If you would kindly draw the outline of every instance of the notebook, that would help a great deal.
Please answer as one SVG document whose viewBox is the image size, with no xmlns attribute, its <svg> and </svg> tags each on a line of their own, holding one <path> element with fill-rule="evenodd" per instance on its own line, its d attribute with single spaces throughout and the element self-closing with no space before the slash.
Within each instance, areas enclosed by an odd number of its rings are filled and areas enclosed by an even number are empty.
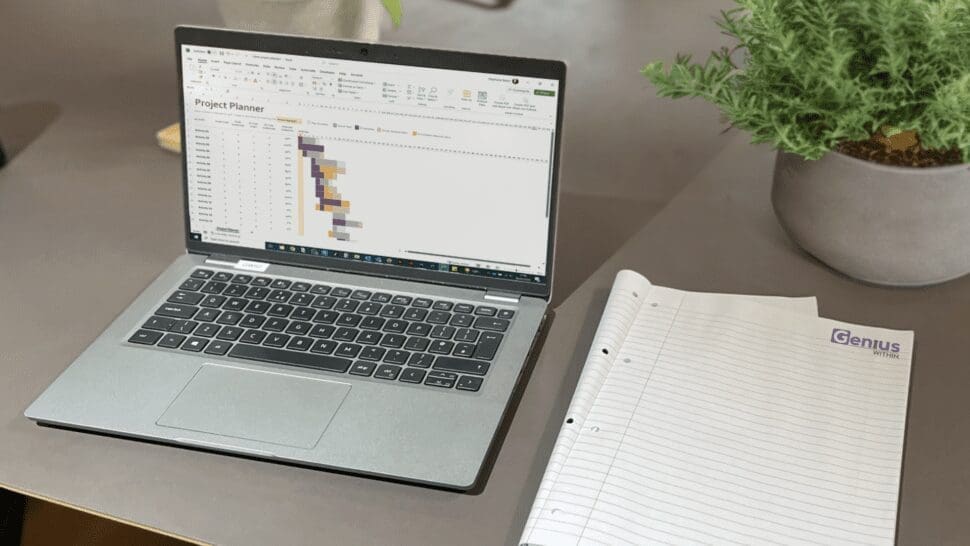
<svg viewBox="0 0 970 546">
<path fill-rule="evenodd" d="M 695 293 L 655 286 L 634 271 L 618 273 L 520 542 L 524 544 L 785 543 L 892 544 L 894 537 L 914 333 L 854 325 L 818 317 L 814 298 L 790 299 Z"/>
</svg>

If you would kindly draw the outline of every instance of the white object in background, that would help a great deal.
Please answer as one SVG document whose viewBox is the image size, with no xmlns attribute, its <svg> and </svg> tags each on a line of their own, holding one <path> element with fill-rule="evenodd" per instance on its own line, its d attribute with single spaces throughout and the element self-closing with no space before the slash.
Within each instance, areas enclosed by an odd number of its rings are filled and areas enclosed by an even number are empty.
<svg viewBox="0 0 970 546">
<path fill-rule="evenodd" d="M 329 38 L 375 42 L 379 39 L 381 22 L 384 9 L 379 0 L 218 0 L 219 9 L 227 26 L 236 29 L 264 32 L 293 34 Z"/>
</svg>

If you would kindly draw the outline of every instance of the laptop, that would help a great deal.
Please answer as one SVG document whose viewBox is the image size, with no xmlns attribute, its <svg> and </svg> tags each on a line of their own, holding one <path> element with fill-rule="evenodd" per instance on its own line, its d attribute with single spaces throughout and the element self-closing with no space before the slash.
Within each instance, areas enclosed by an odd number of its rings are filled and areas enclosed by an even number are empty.
<svg viewBox="0 0 970 546">
<path fill-rule="evenodd" d="M 547 312 L 552 283 L 565 66 L 561 62 L 179 26 L 175 32 L 179 74 L 186 250 L 26 409 L 25 416 L 40 423 L 461 490 L 475 487 Z"/>
</svg>

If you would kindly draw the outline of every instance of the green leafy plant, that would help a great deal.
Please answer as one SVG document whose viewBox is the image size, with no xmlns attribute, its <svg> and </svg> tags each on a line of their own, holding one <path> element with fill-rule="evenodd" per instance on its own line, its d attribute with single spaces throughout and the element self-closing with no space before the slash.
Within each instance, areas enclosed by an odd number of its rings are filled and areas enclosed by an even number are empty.
<svg viewBox="0 0 970 546">
<path fill-rule="evenodd" d="M 395 26 L 400 26 L 403 14 L 403 8 L 401 0 L 380 0 L 389 14 Z"/>
<path fill-rule="evenodd" d="M 867 141 L 895 146 L 898 134 L 910 135 L 920 150 L 946 152 L 957 161 L 970 162 L 970 0 L 736 0 L 737 8 L 722 12 L 717 25 L 738 43 L 713 52 L 704 63 L 693 63 L 690 56 L 680 54 L 669 67 L 658 61 L 647 65 L 642 71 L 664 97 L 700 97 L 718 106 L 732 125 L 752 133 L 754 143 L 764 142 L 814 160 L 850 141 Z"/>
</svg>

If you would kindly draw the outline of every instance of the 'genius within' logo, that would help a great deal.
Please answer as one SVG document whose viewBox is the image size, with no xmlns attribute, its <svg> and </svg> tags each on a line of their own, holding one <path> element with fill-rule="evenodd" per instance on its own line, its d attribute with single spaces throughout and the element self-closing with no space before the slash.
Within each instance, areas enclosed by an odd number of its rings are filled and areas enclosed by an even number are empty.
<svg viewBox="0 0 970 546">
<path fill-rule="evenodd" d="M 891 358 L 900 358 L 899 353 L 901 348 L 899 343 L 885 341 L 869 338 L 854 336 L 850 330 L 842 329 L 833 329 L 830 341 L 833 343 L 869 349 L 872 349 L 874 354 Z"/>
</svg>

